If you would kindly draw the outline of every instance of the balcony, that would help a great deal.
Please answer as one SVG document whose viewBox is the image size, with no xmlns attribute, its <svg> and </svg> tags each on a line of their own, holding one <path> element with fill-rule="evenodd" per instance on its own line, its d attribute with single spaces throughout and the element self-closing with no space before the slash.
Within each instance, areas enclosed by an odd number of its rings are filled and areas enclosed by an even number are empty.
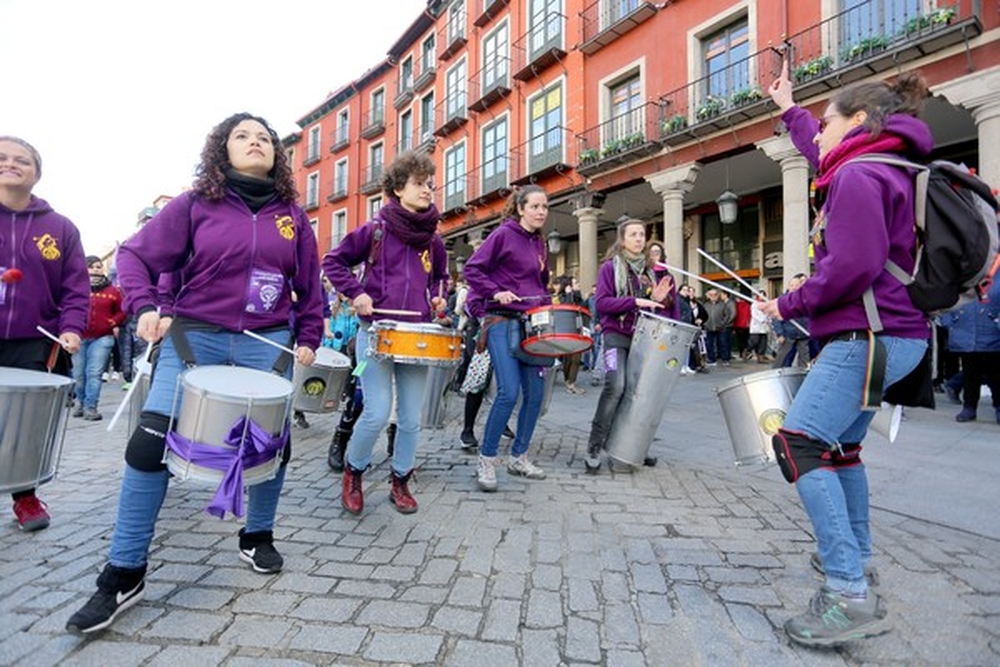
<svg viewBox="0 0 1000 667">
<path fill-rule="evenodd" d="M 464 125 L 468 122 L 468 113 L 465 102 L 466 95 L 463 90 L 460 95 L 456 95 L 454 99 L 446 100 L 438 105 L 435 111 L 435 126 L 434 135 L 444 137 Z"/>
<path fill-rule="evenodd" d="M 511 149 L 510 153 L 512 157 L 510 177 L 511 186 L 533 183 L 552 175 L 565 173 L 571 169 L 565 155 L 571 136 L 570 129 L 560 126 L 542 133 Z"/>
<path fill-rule="evenodd" d="M 882 3 L 871 1 L 854 7 L 790 37 L 785 41 L 790 57 L 790 75 L 795 85 L 796 96 L 802 99 L 820 94 L 874 74 L 898 69 L 901 65 L 978 36 L 984 30 L 980 21 L 973 11 L 963 12 L 962 8 L 970 3 L 965 2 L 935 9 L 902 12 L 892 15 L 884 11 Z"/>
<path fill-rule="evenodd" d="M 449 215 L 465 208 L 470 190 L 470 174 L 466 173 L 458 176 L 452 181 L 446 181 L 441 188 L 442 200 L 443 207 L 441 210 L 442 215 Z"/>
<path fill-rule="evenodd" d="M 411 102 L 414 97 L 414 89 L 412 75 L 406 79 L 398 82 L 396 95 L 393 100 L 393 106 L 397 111 L 403 108 Z"/>
<path fill-rule="evenodd" d="M 514 79 L 521 81 L 527 81 L 567 56 L 565 45 L 566 16 L 555 12 L 549 12 L 541 22 L 518 39 L 513 45 Z"/>
<path fill-rule="evenodd" d="M 504 8 L 509 4 L 509 0 L 476 0 L 477 4 L 482 4 L 482 11 L 474 22 L 475 26 L 481 28 L 485 26 L 494 18 L 499 15 Z"/>
<path fill-rule="evenodd" d="M 318 143 L 316 144 L 312 144 L 308 147 L 308 151 L 303 163 L 303 167 L 308 167 L 319 162 L 321 158 L 320 155 L 320 149 Z"/>
<path fill-rule="evenodd" d="M 466 204 L 482 206 L 498 198 L 503 198 L 509 195 L 511 191 L 509 179 L 513 168 L 514 160 L 511 154 L 507 153 L 495 159 L 468 173 L 466 182 L 468 187 L 466 195 Z"/>
<path fill-rule="evenodd" d="M 415 150 L 419 152 L 429 153 L 433 153 L 436 148 L 437 140 L 431 127 L 427 126 L 419 130 L 418 135 L 418 141 Z"/>
<path fill-rule="evenodd" d="M 331 143 L 330 152 L 333 153 L 340 151 L 349 146 L 350 143 L 349 130 L 348 126 L 342 126 L 335 129 L 331 134 Z"/>
<path fill-rule="evenodd" d="M 578 150 L 576 171 L 583 175 L 588 176 L 609 170 L 624 164 L 638 160 L 660 150 L 660 122 L 663 115 L 661 105 L 651 102 L 614 117 L 592 128 L 586 130 L 578 136 Z"/>
<path fill-rule="evenodd" d="M 384 168 L 382 164 L 375 164 L 369 166 L 365 171 L 363 175 L 361 185 L 359 189 L 360 193 L 366 195 L 376 194 L 382 190 L 382 177 L 384 172 Z"/>
<path fill-rule="evenodd" d="M 467 16 L 464 9 L 455 14 L 449 16 L 447 21 L 445 21 L 438 35 L 438 43 L 442 45 L 443 49 L 438 55 L 438 60 L 445 62 L 449 60 L 463 48 L 467 42 L 467 37 L 466 24 Z"/>
<path fill-rule="evenodd" d="M 383 108 L 376 108 L 369 111 L 364 124 L 361 130 L 361 136 L 366 139 L 372 139 L 384 133 L 385 129 L 385 113 Z"/>
<path fill-rule="evenodd" d="M 416 74 L 414 79 L 413 86 L 414 92 L 418 94 L 422 93 L 427 87 L 435 81 L 436 75 L 436 61 L 430 60 L 427 62 L 422 62 L 419 70 Z"/>
<path fill-rule="evenodd" d="M 510 94 L 511 90 L 509 78 L 509 62 L 507 58 L 501 57 L 475 74 L 469 82 L 468 98 L 472 101 L 468 106 L 469 110 L 480 112 L 486 111 L 489 107 Z"/>
<path fill-rule="evenodd" d="M 637 27 L 654 16 L 657 10 L 657 6 L 649 2 L 636 2 L 634 8 L 622 12 L 617 3 L 598 0 L 586 8 L 581 15 L 582 19 L 582 38 L 579 50 L 584 53 L 590 55 Z"/>
<path fill-rule="evenodd" d="M 347 198 L 348 194 L 347 180 L 345 176 L 341 178 L 336 178 L 331 184 L 331 193 L 327 198 L 327 202 L 332 203 Z"/>
</svg>

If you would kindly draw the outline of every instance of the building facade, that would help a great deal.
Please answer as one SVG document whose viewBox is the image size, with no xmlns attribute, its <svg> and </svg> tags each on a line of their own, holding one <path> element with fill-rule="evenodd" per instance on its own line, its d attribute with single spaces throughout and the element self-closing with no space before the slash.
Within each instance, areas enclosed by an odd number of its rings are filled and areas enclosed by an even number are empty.
<svg viewBox="0 0 1000 667">
<path fill-rule="evenodd" d="M 436 201 L 442 213 L 441 230 L 457 271 L 475 243 L 497 225 L 505 197 L 519 184 L 538 183 L 549 192 L 551 210 L 548 228 L 553 275 L 572 272 L 586 289 L 594 282 L 601 255 L 614 240 L 615 220 L 624 215 L 646 220 L 649 234 L 665 241 L 669 263 L 720 281 L 728 278 L 697 251 L 703 250 L 748 280 L 779 291 L 786 276 L 809 271 L 810 169 L 786 136 L 766 90 L 788 58 L 797 102 L 819 114 L 839 87 L 861 80 L 885 78 L 919 69 L 935 93 L 924 113 L 937 141 L 934 157 L 966 162 L 991 183 L 1000 186 L 1000 11 L 977 0 L 670 0 L 431 0 L 382 60 L 300 119 L 301 132 L 285 139 L 323 253 L 338 243 L 348 231 L 368 220 L 381 204 L 380 175 L 398 152 L 411 148 L 429 151 L 437 164 Z M 718 200 L 724 192 L 737 203 L 735 221 L 720 221 Z"/>
</svg>

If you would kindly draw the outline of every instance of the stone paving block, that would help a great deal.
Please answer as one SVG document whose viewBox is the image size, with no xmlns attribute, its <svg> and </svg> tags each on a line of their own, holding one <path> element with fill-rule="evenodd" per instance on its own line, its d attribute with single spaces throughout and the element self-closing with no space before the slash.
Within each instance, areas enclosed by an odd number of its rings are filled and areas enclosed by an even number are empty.
<svg viewBox="0 0 1000 667">
<path fill-rule="evenodd" d="M 470 606 L 478 608 L 482 606 L 486 585 L 486 579 L 482 577 L 468 576 L 461 576 L 456 579 L 452 585 L 451 592 L 448 597 L 449 604 L 460 606 Z"/>
<path fill-rule="evenodd" d="M 600 596 L 607 602 L 624 602 L 630 600 L 631 594 L 624 574 L 613 572 L 603 572 L 600 590 Z"/>
<path fill-rule="evenodd" d="M 441 664 L 447 667 L 480 667 L 496 665 L 515 665 L 520 664 L 514 646 L 477 641 L 459 639 L 454 648 Z M 556 663 L 547 663 L 551 665 Z"/>
<path fill-rule="evenodd" d="M 594 585 L 590 580 L 578 578 L 570 578 L 567 580 L 568 596 L 568 608 L 570 612 L 578 613 L 582 612 L 595 611 L 599 609 L 599 604 Z"/>
<path fill-rule="evenodd" d="M 152 580 L 181 582 L 190 583 L 197 582 L 203 577 L 212 572 L 212 568 L 206 565 L 179 563 L 162 563 L 147 573 L 147 582 Z"/>
<path fill-rule="evenodd" d="M 630 567 L 633 587 L 637 591 L 657 593 L 667 593 L 667 584 L 663 574 L 663 570 L 659 564 L 654 563 L 652 564 L 635 564 Z"/>
<path fill-rule="evenodd" d="M 553 564 L 559 562 L 562 557 L 562 545 L 559 541 L 545 540 L 540 539 L 536 544 L 535 557 L 536 561 L 540 563 Z"/>
<path fill-rule="evenodd" d="M 561 588 L 563 579 L 563 572 L 560 566 L 540 564 L 536 566 L 531 574 L 531 584 L 533 588 L 539 588 L 548 590 L 557 591 Z"/>
<path fill-rule="evenodd" d="M 315 667 L 315 662 L 284 658 L 275 658 L 245 657 L 237 656 L 227 660 L 225 667 Z"/>
<path fill-rule="evenodd" d="M 486 616 L 486 620 L 482 634 L 482 639 L 489 641 L 511 642 L 516 640 L 521 620 L 521 602 L 512 600 L 494 600 L 489 605 Z"/>
<path fill-rule="evenodd" d="M 227 605 L 233 599 L 235 592 L 221 589 L 196 586 L 192 586 L 180 590 L 169 599 L 170 604 L 190 609 L 217 610 Z"/>
<path fill-rule="evenodd" d="M 273 616 L 254 616 L 242 615 L 236 617 L 217 640 L 218 644 L 224 646 L 253 647 L 268 649 L 283 646 L 286 639 L 294 629 L 289 621 Z"/>
<path fill-rule="evenodd" d="M 38 639 L 27 632 L 18 631 L 10 633 L 0 633 L 0 664 L 5 665 L 12 665 L 25 656 L 29 655 L 38 649 Z"/>
<path fill-rule="evenodd" d="M 444 584 L 451 580 L 458 567 L 458 563 L 455 559 L 449 558 L 434 558 L 426 562 L 420 574 L 418 581 L 422 584 L 432 585 L 439 584 Z"/>
<path fill-rule="evenodd" d="M 97 639 L 84 646 L 80 651 L 68 656 L 62 664 L 68 667 L 89 667 L 95 665 L 103 667 L 132 667 L 143 662 L 160 651 L 160 647 L 130 642 L 114 642 Z"/>
<path fill-rule="evenodd" d="M 314 576 L 293 572 L 283 572 L 270 586 L 270 590 L 297 592 L 322 595 L 329 593 L 337 583 L 336 578 Z"/>
<path fill-rule="evenodd" d="M 412 566 L 402 566 L 384 565 L 376 567 L 371 576 L 373 580 L 382 580 L 400 582 L 409 582 L 414 580 L 416 576 L 416 568 Z"/>
<path fill-rule="evenodd" d="M 670 622 L 674 615 L 674 611 L 667 595 L 641 592 L 636 595 L 636 602 L 638 607 L 640 620 L 644 624 L 665 624 Z"/>
<path fill-rule="evenodd" d="M 355 598 L 337 597 L 325 597 L 309 596 L 301 599 L 298 605 L 286 612 L 288 616 L 304 619 L 308 621 L 318 621 L 334 623 L 344 623 L 354 616 L 357 611 L 363 604 L 363 600 Z M 269 613 L 277 615 L 282 613 L 279 608 Z"/>
<path fill-rule="evenodd" d="M 369 632 L 366 628 L 360 628 L 347 625 L 331 625 L 325 623 L 321 625 L 310 624 L 300 627 L 289 643 L 291 649 L 336 654 L 346 656 L 353 656 L 358 652 Z"/>
<path fill-rule="evenodd" d="M 264 575 L 257 573 L 246 567 L 228 567 L 211 570 L 199 583 L 203 585 L 227 588 L 248 589 L 253 590 L 263 588 L 281 575 Z"/>
<path fill-rule="evenodd" d="M 193 667 L 206 667 L 223 664 L 225 660 L 233 651 L 229 648 L 213 646 L 168 646 L 161 651 L 148 663 L 148 667 L 177 667 L 183 665 Z"/>
<path fill-rule="evenodd" d="M 405 543 L 398 551 L 396 557 L 392 560 L 392 564 L 398 566 L 411 566 L 416 567 L 420 566 L 424 563 L 429 546 L 425 543 L 418 544 L 410 543 Z"/>
<path fill-rule="evenodd" d="M 363 657 L 368 660 L 414 664 L 436 662 L 444 640 L 442 635 L 425 632 L 421 633 L 405 633 L 375 632 L 373 638 L 363 653 Z"/>
<path fill-rule="evenodd" d="M 775 629 L 764 615 L 751 605 L 737 604 L 727 604 L 726 608 L 736 628 L 744 638 L 755 641 L 772 641 L 775 636 Z"/>
<path fill-rule="evenodd" d="M 476 637 L 483 618 L 483 612 L 453 607 L 442 607 L 432 614 L 431 625 L 450 634 L 456 634 L 471 637 Z"/>
<path fill-rule="evenodd" d="M 511 598 L 519 600 L 523 598 L 526 590 L 526 575 L 519 573 L 515 573 L 499 572 L 491 577 L 491 596 L 498 598 Z"/>
<path fill-rule="evenodd" d="M 232 616 L 224 612 L 209 613 L 180 609 L 168 611 L 164 616 L 155 621 L 145 634 L 150 638 L 176 639 L 205 642 L 213 638 L 232 622 Z"/>
<path fill-rule="evenodd" d="M 421 586 L 409 586 L 399 598 L 402 601 L 423 603 L 431 605 L 439 605 L 445 601 L 449 593 L 449 589 L 445 587 Z"/>
<path fill-rule="evenodd" d="M 634 610 L 631 605 L 622 603 L 607 603 L 604 608 L 604 618 L 602 624 L 605 641 L 612 645 L 624 645 L 638 647 L 641 642 L 640 627 Z"/>
<path fill-rule="evenodd" d="M 422 604 L 389 600 L 374 600 L 363 606 L 356 619 L 360 625 L 381 626 L 392 628 L 420 628 L 426 623 L 429 616 L 430 606 Z"/>
<path fill-rule="evenodd" d="M 385 583 L 375 583 L 364 581 L 357 581 L 345 580 L 336 585 L 335 591 L 336 595 L 344 596 L 368 598 L 390 598 L 394 596 L 396 592 L 396 587 Z"/>
<path fill-rule="evenodd" d="M 555 630 L 536 630 L 524 629 L 521 633 L 521 638 L 518 648 L 521 654 L 520 667 L 543 667 L 561 664 L 559 633 Z"/>
<path fill-rule="evenodd" d="M 559 627 L 563 626 L 562 600 L 559 593 L 537 589 L 532 589 L 529 593 L 527 604 L 527 610 L 525 626 L 533 629 Z"/>
<path fill-rule="evenodd" d="M 762 582 L 762 575 L 758 569 L 746 567 L 705 567 L 701 570 L 710 582 L 724 584 L 750 584 Z"/>
<path fill-rule="evenodd" d="M 293 593 L 278 593 L 271 591 L 253 591 L 239 596 L 232 602 L 232 612 L 239 614 L 258 614 L 284 616 L 299 602 L 300 596 Z"/>
<path fill-rule="evenodd" d="M 773 591 L 769 588 L 764 588 L 757 586 L 731 585 L 724 585 L 719 587 L 718 594 L 723 601 L 734 603 L 743 603 L 758 606 L 780 606 L 781 602 Z"/>
<path fill-rule="evenodd" d="M 647 667 L 647 663 L 642 653 L 638 651 L 614 648 L 610 648 L 607 653 L 606 667 Z"/>
<path fill-rule="evenodd" d="M 591 662 L 600 662 L 601 656 L 601 646 L 600 627 L 598 623 L 575 617 L 571 617 L 566 620 L 566 630 L 564 650 L 565 656 L 570 659 Z"/>
</svg>

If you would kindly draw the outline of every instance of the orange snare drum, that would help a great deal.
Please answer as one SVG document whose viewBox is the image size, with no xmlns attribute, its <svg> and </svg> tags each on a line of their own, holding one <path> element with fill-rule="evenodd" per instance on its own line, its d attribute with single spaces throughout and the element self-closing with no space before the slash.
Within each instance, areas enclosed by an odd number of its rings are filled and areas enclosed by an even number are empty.
<svg viewBox="0 0 1000 667">
<path fill-rule="evenodd" d="M 529 354 L 537 356 L 554 357 L 584 352 L 592 347 L 593 343 L 589 328 L 590 314 L 586 308 L 574 305 L 549 305 L 531 309 L 525 312 L 524 335 L 521 345 L 522 349 Z"/>
<path fill-rule="evenodd" d="M 462 347 L 460 334 L 455 330 L 432 324 L 405 323 L 392 320 L 380 320 L 374 322 L 369 331 L 369 343 L 370 353 L 377 359 L 391 359 L 398 363 L 437 366 L 451 366 L 460 364 Z"/>
</svg>

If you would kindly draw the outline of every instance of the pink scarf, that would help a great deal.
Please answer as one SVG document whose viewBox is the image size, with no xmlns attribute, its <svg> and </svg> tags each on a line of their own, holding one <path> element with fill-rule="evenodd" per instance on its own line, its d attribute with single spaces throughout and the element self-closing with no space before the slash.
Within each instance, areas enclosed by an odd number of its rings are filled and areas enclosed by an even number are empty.
<svg viewBox="0 0 1000 667">
<path fill-rule="evenodd" d="M 845 139 L 822 158 L 819 168 L 819 174 L 815 180 L 817 190 L 824 190 L 828 188 L 835 175 L 841 166 L 850 160 L 861 155 L 876 153 L 903 153 L 907 146 L 905 141 L 899 136 L 885 132 L 873 139 L 870 133 L 865 132 Z"/>
</svg>

